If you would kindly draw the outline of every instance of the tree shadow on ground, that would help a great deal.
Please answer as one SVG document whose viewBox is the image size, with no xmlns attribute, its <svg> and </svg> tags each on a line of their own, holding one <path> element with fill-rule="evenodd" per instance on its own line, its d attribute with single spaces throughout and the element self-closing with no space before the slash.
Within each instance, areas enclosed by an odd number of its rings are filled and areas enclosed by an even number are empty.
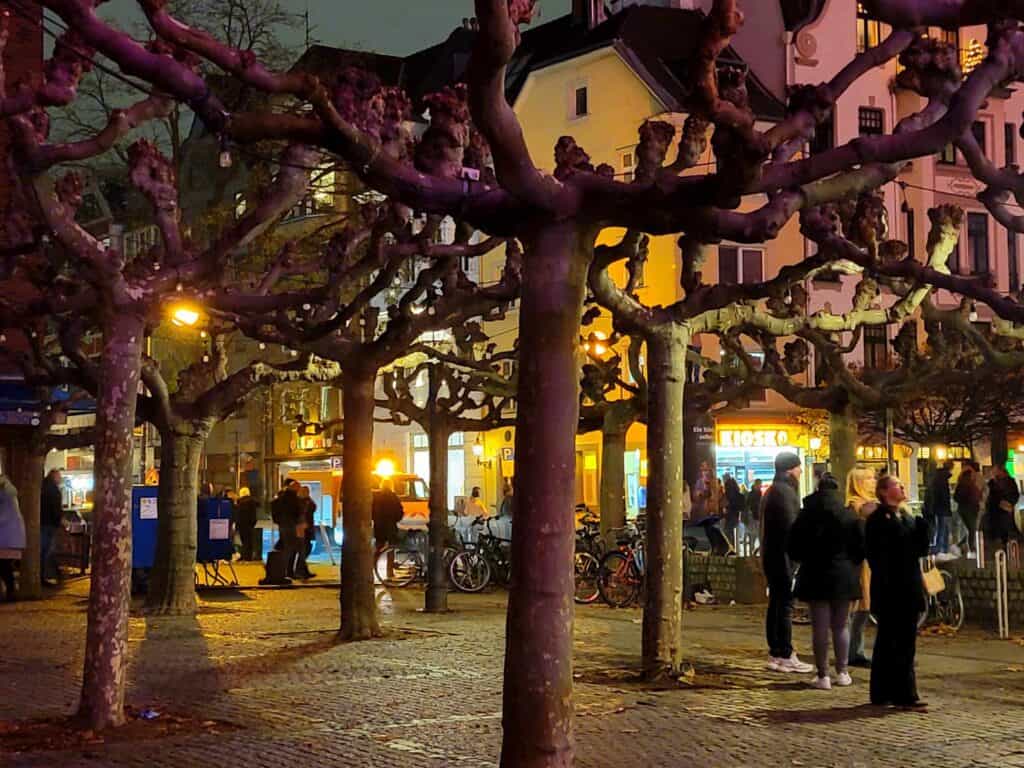
<svg viewBox="0 0 1024 768">
<path fill-rule="evenodd" d="M 824 709 L 808 710 L 768 710 L 758 713 L 757 720 L 772 724 L 832 724 L 863 720 L 876 720 L 898 714 L 897 710 L 868 704 L 863 704 L 851 707 L 832 707 Z"/>
<path fill-rule="evenodd" d="M 244 592 L 234 589 L 214 588 L 212 589 L 197 589 L 197 597 L 199 600 L 200 610 L 202 613 L 204 603 L 250 602 L 254 599 Z"/>
</svg>

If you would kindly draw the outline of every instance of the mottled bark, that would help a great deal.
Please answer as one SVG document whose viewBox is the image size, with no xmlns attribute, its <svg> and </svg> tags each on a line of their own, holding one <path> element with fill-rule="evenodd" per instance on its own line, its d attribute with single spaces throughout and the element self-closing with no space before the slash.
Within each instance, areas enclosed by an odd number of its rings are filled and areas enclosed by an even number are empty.
<svg viewBox="0 0 1024 768">
<path fill-rule="evenodd" d="M 579 382 L 578 339 L 587 266 L 586 251 L 572 222 L 548 227 L 527 242 L 529 257 L 526 261 L 520 322 L 520 361 L 515 482 L 516 512 L 512 546 L 512 578 L 508 603 L 503 705 L 504 736 L 501 759 L 502 768 L 546 768 L 572 765 L 574 753 L 572 686 L 574 506 L 574 474 Z"/>
<path fill-rule="evenodd" d="M 41 580 L 42 576 L 41 555 L 41 494 L 46 455 L 37 450 L 38 446 L 27 446 L 25 450 L 14 452 L 12 480 L 18 492 L 19 507 L 25 523 L 26 545 L 21 557 L 18 591 L 19 598 L 25 600 L 39 599 L 42 595 Z"/>
<path fill-rule="evenodd" d="M 1008 426 L 1005 419 L 997 417 L 993 423 L 990 440 L 991 442 L 991 454 L 993 466 L 1003 466 L 1007 463 L 1009 456 L 1009 447 Z"/>
<path fill-rule="evenodd" d="M 428 580 L 425 598 L 425 611 L 430 612 L 443 612 L 448 610 L 448 577 L 444 560 L 444 554 L 448 522 L 447 492 L 448 478 L 448 443 L 451 432 L 444 419 L 432 414 L 428 441 L 429 459 L 429 544 L 427 564 Z"/>
<path fill-rule="evenodd" d="M 374 551 L 372 540 L 372 452 L 375 400 L 374 395 L 375 371 L 365 371 L 353 366 L 345 369 L 342 380 L 344 425 L 343 430 L 343 450 L 342 507 L 344 536 L 341 560 L 341 637 L 345 640 L 362 640 L 381 635 L 376 604 L 373 579 Z"/>
<path fill-rule="evenodd" d="M 672 323 L 647 336 L 649 364 L 648 373 L 648 454 L 649 460 L 646 545 L 647 566 L 646 597 L 643 615 L 642 656 L 645 678 L 656 679 L 679 675 L 681 663 L 683 580 L 682 544 L 685 483 L 683 474 L 684 424 L 685 356 L 689 337 L 687 331 Z"/>
<path fill-rule="evenodd" d="M 123 723 L 128 653 L 127 638 L 130 593 L 131 529 L 130 503 L 131 497 L 133 432 L 140 371 L 144 324 L 140 318 L 124 312 L 104 317 L 104 339 L 100 362 L 101 378 L 97 404 L 95 484 L 90 587 L 82 688 L 79 715 L 91 729 L 98 730 Z"/>
<path fill-rule="evenodd" d="M 610 530 L 623 527 L 626 521 L 625 464 L 626 436 L 632 421 L 632 408 L 629 408 L 629 417 L 625 413 L 626 409 L 616 404 L 612 404 L 605 414 L 601 432 L 602 440 L 602 451 L 600 489 L 600 528 L 603 538 L 610 539 Z"/>
<path fill-rule="evenodd" d="M 856 449 L 858 436 L 857 419 L 856 411 L 852 403 L 847 402 L 830 412 L 830 454 L 829 461 L 831 473 L 838 479 L 841 488 L 845 488 L 846 479 L 849 473 L 856 465 Z"/>
<path fill-rule="evenodd" d="M 202 428 L 196 430 L 189 426 L 184 429 L 173 427 L 161 432 L 161 459 L 158 495 L 158 520 L 156 552 L 146 602 L 146 609 L 148 613 L 173 615 L 193 615 L 196 609 L 194 573 L 197 547 L 197 517 L 198 473 L 207 432 Z"/>
</svg>

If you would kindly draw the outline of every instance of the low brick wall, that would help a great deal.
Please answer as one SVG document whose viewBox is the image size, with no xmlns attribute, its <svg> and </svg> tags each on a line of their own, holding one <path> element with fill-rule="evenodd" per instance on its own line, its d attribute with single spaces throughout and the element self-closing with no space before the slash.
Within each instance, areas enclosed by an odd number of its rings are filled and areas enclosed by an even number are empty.
<svg viewBox="0 0 1024 768">
<path fill-rule="evenodd" d="M 727 604 L 732 601 L 742 604 L 757 604 L 766 602 L 766 582 L 763 575 L 760 560 L 756 557 L 724 557 L 689 554 L 685 560 L 685 582 L 687 599 L 691 599 L 695 586 L 710 582 L 711 590 L 719 603 Z"/>
<path fill-rule="evenodd" d="M 984 569 L 978 569 L 974 561 L 957 560 L 941 564 L 941 567 L 951 572 L 958 578 L 965 605 L 965 621 L 971 624 L 991 629 L 997 628 L 998 622 L 996 611 L 996 582 L 994 565 L 990 564 Z M 1021 631 L 1024 627 L 1024 570 L 1009 570 L 1008 575 L 1008 611 L 1011 631 Z"/>
</svg>

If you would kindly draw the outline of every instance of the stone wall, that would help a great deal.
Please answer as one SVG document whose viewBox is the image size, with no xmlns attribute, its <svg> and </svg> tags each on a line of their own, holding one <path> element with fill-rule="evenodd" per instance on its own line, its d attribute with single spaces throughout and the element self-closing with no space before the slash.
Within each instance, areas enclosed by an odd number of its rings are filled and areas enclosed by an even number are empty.
<svg viewBox="0 0 1024 768">
<path fill-rule="evenodd" d="M 687 599 L 691 599 L 696 586 L 706 583 L 710 583 L 711 590 L 719 603 L 727 604 L 733 601 L 742 604 L 756 604 L 766 602 L 766 582 L 763 575 L 759 557 L 725 557 L 688 554 L 685 560 L 685 587 Z"/>
<path fill-rule="evenodd" d="M 984 569 L 978 569 L 974 561 L 959 560 L 941 564 L 943 568 L 950 571 L 958 578 L 965 605 L 965 622 L 990 629 L 996 629 L 998 625 L 996 610 L 996 582 L 994 565 L 990 564 Z M 1024 570 L 1012 569 L 1008 573 L 1008 590 L 1009 622 L 1011 633 L 1019 633 L 1024 630 Z"/>
</svg>

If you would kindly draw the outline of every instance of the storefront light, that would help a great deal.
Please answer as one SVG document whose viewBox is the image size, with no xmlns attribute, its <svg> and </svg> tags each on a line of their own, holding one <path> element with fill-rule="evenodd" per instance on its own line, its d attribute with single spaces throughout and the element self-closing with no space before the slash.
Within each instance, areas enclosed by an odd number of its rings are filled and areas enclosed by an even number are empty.
<svg viewBox="0 0 1024 768">
<path fill-rule="evenodd" d="M 820 450 L 822 446 L 822 439 L 816 436 L 812 436 L 809 440 L 809 446 L 811 450 L 816 452 Z"/>
</svg>

